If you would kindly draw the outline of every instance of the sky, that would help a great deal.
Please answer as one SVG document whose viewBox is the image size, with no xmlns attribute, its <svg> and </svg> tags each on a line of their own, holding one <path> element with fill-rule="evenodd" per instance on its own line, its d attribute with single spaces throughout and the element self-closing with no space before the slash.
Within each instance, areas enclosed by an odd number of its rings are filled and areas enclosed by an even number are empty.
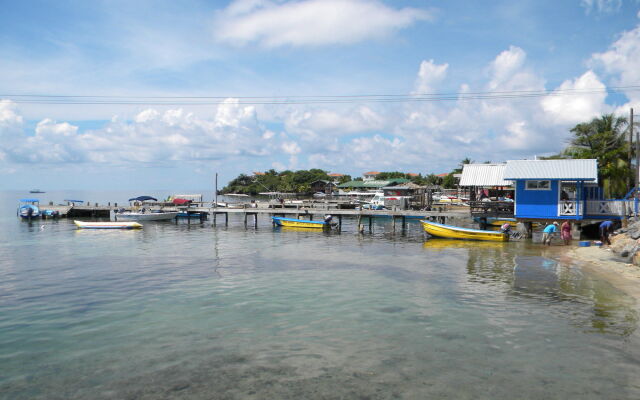
<svg viewBox="0 0 640 400">
<path fill-rule="evenodd" d="M 400 171 L 426 174 L 452 171 L 466 157 L 478 162 L 528 158 L 557 153 L 567 145 L 572 127 L 608 112 L 628 117 L 630 107 L 640 110 L 640 2 L 636 0 L 512 0 L 484 2 L 448 0 L 369 0 L 99 1 L 0 1 L 0 189 L 32 189 L 134 190 L 212 188 L 215 173 L 219 173 L 219 187 L 238 175 L 255 171 L 317 168 L 359 177 L 365 171 Z"/>
</svg>

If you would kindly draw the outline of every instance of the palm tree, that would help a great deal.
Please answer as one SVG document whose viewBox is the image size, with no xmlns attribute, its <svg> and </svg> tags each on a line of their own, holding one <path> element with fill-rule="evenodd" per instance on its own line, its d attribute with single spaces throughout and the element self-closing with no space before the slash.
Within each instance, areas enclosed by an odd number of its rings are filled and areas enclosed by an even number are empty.
<svg viewBox="0 0 640 400">
<path fill-rule="evenodd" d="M 587 123 L 581 123 L 572 128 L 573 137 L 568 148 L 564 151 L 564 155 L 576 159 L 594 158 L 598 160 L 599 168 L 599 180 L 603 185 L 606 196 L 611 197 L 621 196 L 625 194 L 630 177 L 632 173 L 628 151 L 629 145 L 625 138 L 627 119 L 623 117 L 617 117 L 613 114 L 606 114 Z"/>
</svg>

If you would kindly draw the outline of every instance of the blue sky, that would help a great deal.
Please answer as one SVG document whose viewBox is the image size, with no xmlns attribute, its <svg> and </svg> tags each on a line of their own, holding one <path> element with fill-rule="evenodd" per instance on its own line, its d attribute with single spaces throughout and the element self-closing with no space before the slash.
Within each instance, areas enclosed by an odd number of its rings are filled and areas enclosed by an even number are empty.
<svg viewBox="0 0 640 400">
<path fill-rule="evenodd" d="M 519 1 L 515 2 L 335 0 L 138 1 L 55 1 L 4 2 L 0 24 L 0 189 L 180 189 L 209 187 L 217 170 L 223 183 L 241 173 L 270 169 L 318 168 L 355 175 L 374 169 L 425 173 L 450 171 L 465 156 L 478 161 L 524 158 L 561 151 L 571 127 L 608 111 L 626 115 L 630 107 L 640 105 L 640 93 L 631 87 L 640 83 L 640 3 L 634 0 Z M 428 102 L 375 102 L 255 104 L 246 97 L 310 96 L 330 96 L 384 94 L 521 92 L 552 93 L 532 98 L 486 99 Z M 44 104 L 24 102 L 25 95 L 123 96 L 136 104 L 117 104 L 108 98 L 97 98 L 102 104 Z M 217 97 L 206 105 L 186 104 L 182 96 Z M 164 105 L 143 96 L 162 96 L 174 104 Z M 592 92 L 568 96 L 560 93 L 575 90 Z M 626 87 L 616 94 L 605 94 L 611 87 Z"/>
</svg>

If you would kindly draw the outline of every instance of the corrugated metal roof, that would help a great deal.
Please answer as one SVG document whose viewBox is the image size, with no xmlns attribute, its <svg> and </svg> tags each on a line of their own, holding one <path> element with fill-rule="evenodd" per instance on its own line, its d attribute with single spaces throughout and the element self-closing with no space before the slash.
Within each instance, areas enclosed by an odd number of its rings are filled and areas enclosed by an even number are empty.
<svg viewBox="0 0 640 400">
<path fill-rule="evenodd" d="M 598 168 L 596 159 L 569 159 L 565 160 L 512 160 L 508 161 L 504 172 L 504 179 L 510 180 L 521 179 L 552 179 L 593 181 L 597 182 Z"/>
<path fill-rule="evenodd" d="M 512 182 L 503 180 L 506 164 L 464 164 L 462 174 L 460 181 L 460 186 L 479 186 L 483 187 L 506 186 L 511 186 Z"/>
</svg>

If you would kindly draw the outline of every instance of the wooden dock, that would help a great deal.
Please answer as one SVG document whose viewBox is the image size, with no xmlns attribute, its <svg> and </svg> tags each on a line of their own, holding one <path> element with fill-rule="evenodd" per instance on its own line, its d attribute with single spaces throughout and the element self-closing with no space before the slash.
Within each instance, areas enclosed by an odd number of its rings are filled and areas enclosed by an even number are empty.
<svg viewBox="0 0 640 400">
<path fill-rule="evenodd" d="M 197 218 L 202 222 L 207 219 L 211 219 L 214 226 L 218 223 L 218 218 L 223 216 L 225 225 L 229 225 L 229 215 L 239 215 L 243 217 L 245 226 L 258 226 L 258 215 L 269 217 L 276 216 L 313 220 L 323 219 L 325 215 L 331 214 L 338 223 L 340 230 L 344 218 L 356 219 L 358 229 L 363 229 L 363 223 L 365 219 L 371 229 L 374 218 L 391 218 L 394 231 L 398 222 L 404 230 L 408 219 L 415 219 L 422 218 L 446 224 L 450 218 L 469 218 L 469 209 L 448 210 L 444 207 L 429 211 L 395 210 L 340 209 L 330 208 L 308 208 L 299 206 L 278 208 L 257 207 L 247 204 L 240 207 L 185 207 L 167 206 L 162 209 L 169 211 L 179 211 L 187 213 L 186 223 L 191 223 L 191 217 Z M 96 205 L 55 205 L 41 206 L 42 210 L 58 211 L 59 217 L 78 218 L 109 218 L 113 211 L 123 208 L 128 211 L 134 207 L 124 207 L 94 204 Z"/>
</svg>

